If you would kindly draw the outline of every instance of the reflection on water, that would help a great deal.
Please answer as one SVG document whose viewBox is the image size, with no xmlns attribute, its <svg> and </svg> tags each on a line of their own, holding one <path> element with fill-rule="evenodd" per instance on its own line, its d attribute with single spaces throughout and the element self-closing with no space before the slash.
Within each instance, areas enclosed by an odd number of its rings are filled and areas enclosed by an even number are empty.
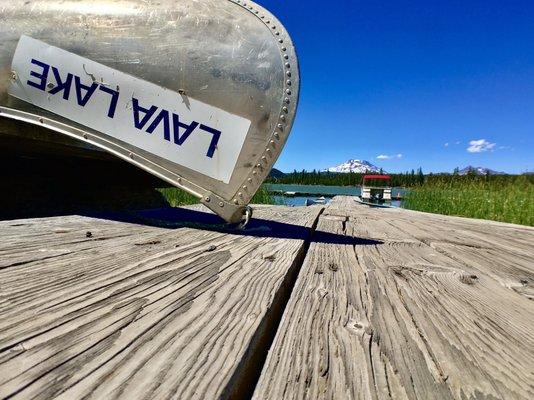
<svg viewBox="0 0 534 400">
<path fill-rule="evenodd" d="M 392 200 L 391 202 L 391 206 L 399 208 L 403 207 L 402 206 L 402 201 L 400 200 Z"/>
<path fill-rule="evenodd" d="M 362 189 L 358 186 L 333 186 L 311 185 L 268 184 L 265 184 L 266 189 L 270 192 L 274 193 L 274 200 L 279 204 L 294 206 L 305 206 L 307 200 L 312 201 L 316 201 L 319 197 L 324 196 L 327 204 L 331 201 L 332 197 L 336 195 L 360 196 Z M 392 188 L 392 198 L 404 196 L 407 190 L 403 188 L 396 187 Z M 402 200 L 392 200 L 390 205 L 394 207 L 402 207 Z M 283 196 L 279 194 L 285 192 L 289 192 L 302 193 L 302 195 L 288 196 Z"/>
<path fill-rule="evenodd" d="M 289 197 L 277 195 L 272 196 L 277 204 L 293 206 L 305 206 L 307 200 L 314 201 L 318 200 L 320 198 L 317 196 L 299 196 Z M 331 197 L 324 197 L 327 205 L 332 199 Z"/>
<path fill-rule="evenodd" d="M 289 197 L 277 195 L 272 196 L 275 200 L 276 204 L 292 206 L 306 206 L 306 200 L 315 201 L 320 198 L 316 196 L 299 196 Z M 385 203 L 394 207 L 402 207 L 402 202 L 399 200 L 392 200 L 391 203 Z M 333 197 L 325 197 L 326 204 L 330 203 Z"/>
<path fill-rule="evenodd" d="M 279 184 L 264 184 L 264 187 L 270 192 L 292 192 L 310 194 L 317 194 L 317 196 L 324 196 L 347 195 L 358 196 L 361 194 L 361 190 L 360 186 L 334 186 L 312 185 L 301 185 Z M 392 196 L 394 199 L 398 195 L 403 196 L 406 192 L 406 188 L 394 187 L 392 190 Z"/>
</svg>

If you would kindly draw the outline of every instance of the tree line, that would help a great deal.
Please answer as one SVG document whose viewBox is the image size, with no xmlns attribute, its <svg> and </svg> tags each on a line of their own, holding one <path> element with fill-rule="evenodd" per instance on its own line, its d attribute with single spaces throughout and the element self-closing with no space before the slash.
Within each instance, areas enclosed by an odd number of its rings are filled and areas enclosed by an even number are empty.
<svg viewBox="0 0 534 400">
<path fill-rule="evenodd" d="M 505 175 L 501 174 L 495 175 L 488 174 L 484 175 L 477 175 L 473 170 L 464 175 L 459 175 L 457 171 L 452 174 L 424 174 L 421 167 L 416 170 L 407 171 L 403 173 L 388 174 L 391 178 L 391 185 L 397 187 L 411 187 L 420 186 L 426 183 L 482 182 L 509 182 L 514 181 L 519 177 L 516 175 Z M 294 170 L 293 172 L 275 176 L 269 176 L 265 183 L 291 184 L 314 185 L 339 186 L 356 186 L 361 185 L 364 173 L 338 173 L 314 170 L 310 171 L 303 170 L 299 171 Z M 528 182 L 534 184 L 534 175 L 530 174 L 523 174 Z"/>
</svg>

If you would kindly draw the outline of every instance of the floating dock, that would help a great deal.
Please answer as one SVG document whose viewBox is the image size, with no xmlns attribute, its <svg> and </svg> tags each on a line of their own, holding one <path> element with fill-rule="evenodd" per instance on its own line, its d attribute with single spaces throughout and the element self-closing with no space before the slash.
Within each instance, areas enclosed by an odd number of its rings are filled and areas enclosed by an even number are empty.
<svg viewBox="0 0 534 400">
<path fill-rule="evenodd" d="M 336 197 L 329 205 L 304 207 L 257 206 L 252 224 L 242 231 L 228 231 L 204 208 L 159 210 L 97 218 L 77 215 L 0 221 L 0 398 L 27 399 L 167 399 L 411 399 L 534 399 L 534 228 L 501 223 L 361 205 L 349 197 Z"/>
</svg>

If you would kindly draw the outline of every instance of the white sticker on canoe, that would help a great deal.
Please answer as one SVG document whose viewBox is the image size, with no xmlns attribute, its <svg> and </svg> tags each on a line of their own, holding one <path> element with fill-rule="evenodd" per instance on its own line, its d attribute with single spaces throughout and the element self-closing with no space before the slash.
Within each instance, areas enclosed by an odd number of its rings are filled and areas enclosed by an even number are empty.
<svg viewBox="0 0 534 400">
<path fill-rule="evenodd" d="M 11 65 L 19 78 L 8 90 L 11 95 L 156 155 L 226 183 L 229 182 L 251 122 L 246 119 L 191 98 L 184 98 L 180 94 L 157 85 L 140 79 L 32 38 L 21 36 Z"/>
</svg>

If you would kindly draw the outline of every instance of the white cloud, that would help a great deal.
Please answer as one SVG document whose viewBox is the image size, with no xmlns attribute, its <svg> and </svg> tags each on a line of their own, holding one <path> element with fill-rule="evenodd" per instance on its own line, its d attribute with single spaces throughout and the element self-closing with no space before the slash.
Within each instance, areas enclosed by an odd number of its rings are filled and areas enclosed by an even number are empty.
<svg viewBox="0 0 534 400">
<path fill-rule="evenodd" d="M 469 143 L 470 146 L 467 149 L 468 152 L 473 153 L 477 153 L 484 152 L 490 150 L 494 148 L 496 144 L 495 143 L 491 143 L 487 141 L 484 139 L 481 139 L 477 140 L 471 140 Z"/>
<path fill-rule="evenodd" d="M 382 154 L 377 156 L 376 158 L 382 160 L 388 160 L 397 158 L 398 159 L 402 158 L 403 156 L 400 152 L 399 154 L 393 155 L 386 155 Z"/>
<path fill-rule="evenodd" d="M 455 144 L 457 145 L 461 144 L 461 141 L 456 141 Z"/>
<path fill-rule="evenodd" d="M 448 141 L 447 143 L 444 144 L 444 147 L 448 147 L 449 145 Z"/>
</svg>

